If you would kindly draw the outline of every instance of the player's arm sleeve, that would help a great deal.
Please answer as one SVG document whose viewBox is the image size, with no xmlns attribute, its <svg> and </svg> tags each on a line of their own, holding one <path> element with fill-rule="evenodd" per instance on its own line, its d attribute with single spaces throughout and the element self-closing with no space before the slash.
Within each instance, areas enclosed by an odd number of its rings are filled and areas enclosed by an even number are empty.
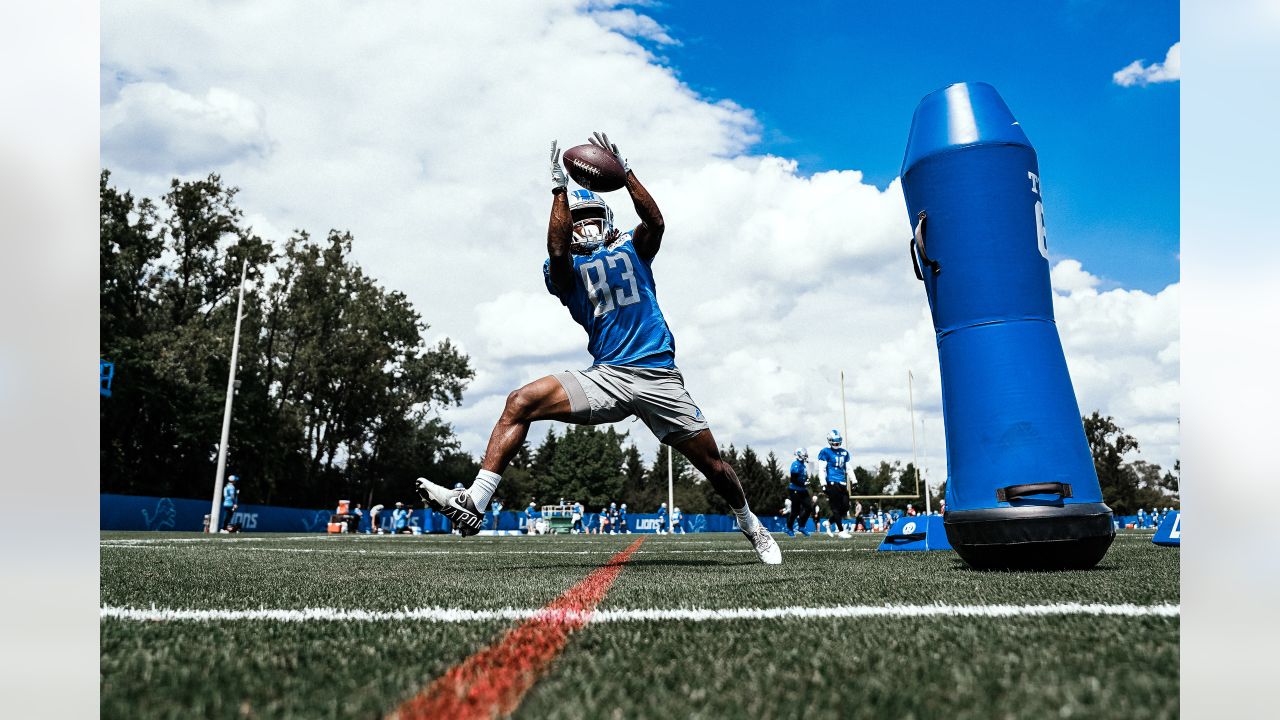
<svg viewBox="0 0 1280 720">
<path fill-rule="evenodd" d="M 544 262 L 543 271 L 545 284 L 548 292 L 558 297 L 564 306 L 568 304 L 567 296 L 569 288 L 562 289 L 558 287 L 552 277 L 550 266 L 551 261 L 548 257 Z"/>
</svg>

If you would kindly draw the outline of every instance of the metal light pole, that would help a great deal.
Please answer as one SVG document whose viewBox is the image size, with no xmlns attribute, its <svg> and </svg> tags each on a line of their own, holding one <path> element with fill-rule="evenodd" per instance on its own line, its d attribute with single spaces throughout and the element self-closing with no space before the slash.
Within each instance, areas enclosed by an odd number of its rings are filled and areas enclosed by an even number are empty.
<svg viewBox="0 0 1280 720">
<path fill-rule="evenodd" d="M 847 405 L 845 397 L 845 375 L 843 370 L 840 371 L 840 384 L 842 408 L 842 428 L 844 443 L 844 447 L 849 447 L 849 436 L 847 424 Z M 852 470 L 846 471 L 846 489 L 849 494 L 852 495 L 851 478 Z"/>
<path fill-rule="evenodd" d="M 667 446 L 668 462 L 668 526 L 669 524 L 668 532 L 674 535 L 674 492 L 673 469 L 673 446 Z"/>
<path fill-rule="evenodd" d="M 220 531 L 220 515 L 226 463 L 227 448 L 235 387 L 240 333 L 245 284 L 247 276 L 248 258 L 243 261 L 236 317 L 223 418 L 209 526 L 208 531 L 213 534 Z"/>
<path fill-rule="evenodd" d="M 909 369 L 908 373 L 909 381 L 909 408 L 912 431 L 913 465 L 916 475 L 916 485 L 918 490 L 920 483 L 920 477 L 921 477 L 917 451 L 914 412 L 913 389 L 913 374 Z M 926 480 L 924 492 L 926 508 L 926 514 L 930 514 L 930 496 L 928 485 Z"/>
<path fill-rule="evenodd" d="M 924 478 L 926 507 L 926 514 L 931 514 L 931 490 L 927 474 L 926 473 Z M 928 456 L 927 443 L 927 435 L 925 425 L 925 419 L 923 416 L 920 421 L 922 450 L 926 457 Z"/>
</svg>

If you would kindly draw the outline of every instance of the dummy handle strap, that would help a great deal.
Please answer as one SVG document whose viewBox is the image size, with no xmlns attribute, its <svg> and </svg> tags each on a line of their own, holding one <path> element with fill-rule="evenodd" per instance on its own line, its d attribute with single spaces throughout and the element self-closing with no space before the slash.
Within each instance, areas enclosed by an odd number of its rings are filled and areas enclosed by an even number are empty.
<svg viewBox="0 0 1280 720">
<path fill-rule="evenodd" d="M 1043 482 L 1018 485 L 1014 485 L 996 489 L 996 497 L 998 502 L 1006 502 L 1032 495 L 1041 494 L 1057 494 L 1063 499 L 1072 497 L 1072 488 L 1070 484 L 1054 482 Z"/>
<path fill-rule="evenodd" d="M 913 236 L 909 243 L 909 253 L 911 257 L 915 274 L 918 280 L 924 280 L 922 265 L 930 268 L 935 275 L 942 270 L 939 262 L 928 257 L 925 245 L 926 212 L 922 209 L 918 214 L 918 221 L 915 227 Z"/>
</svg>

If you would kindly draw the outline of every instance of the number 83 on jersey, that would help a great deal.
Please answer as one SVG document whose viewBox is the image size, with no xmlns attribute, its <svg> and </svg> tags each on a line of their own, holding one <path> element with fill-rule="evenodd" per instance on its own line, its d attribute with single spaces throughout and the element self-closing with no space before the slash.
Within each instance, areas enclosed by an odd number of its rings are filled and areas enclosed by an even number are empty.
<svg viewBox="0 0 1280 720">
<path fill-rule="evenodd" d="M 594 316 L 599 317 L 613 311 L 618 307 L 635 304 L 641 300 L 631 259 L 626 253 L 611 253 L 581 264 L 577 267 L 585 288 L 594 305 Z"/>
</svg>

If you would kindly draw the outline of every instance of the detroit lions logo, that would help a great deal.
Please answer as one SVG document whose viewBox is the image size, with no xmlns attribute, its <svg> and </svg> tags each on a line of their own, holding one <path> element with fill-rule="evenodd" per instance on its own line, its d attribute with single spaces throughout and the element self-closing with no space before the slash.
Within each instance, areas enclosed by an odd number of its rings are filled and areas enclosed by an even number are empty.
<svg viewBox="0 0 1280 720">
<path fill-rule="evenodd" d="M 691 532 L 704 532 L 706 528 L 707 523 L 705 515 L 698 514 L 693 516 L 687 520 L 690 533 Z"/>
<path fill-rule="evenodd" d="M 172 500 L 168 498 L 161 498 L 157 503 L 153 513 L 144 508 L 141 511 L 144 517 L 145 528 L 150 531 L 167 530 L 173 530 L 176 526 L 176 508 Z"/>
<path fill-rule="evenodd" d="M 327 529 L 330 513 L 326 511 L 316 511 L 310 518 L 304 517 L 299 521 L 303 524 L 304 531 L 309 532 L 319 531 L 321 529 Z"/>
</svg>

